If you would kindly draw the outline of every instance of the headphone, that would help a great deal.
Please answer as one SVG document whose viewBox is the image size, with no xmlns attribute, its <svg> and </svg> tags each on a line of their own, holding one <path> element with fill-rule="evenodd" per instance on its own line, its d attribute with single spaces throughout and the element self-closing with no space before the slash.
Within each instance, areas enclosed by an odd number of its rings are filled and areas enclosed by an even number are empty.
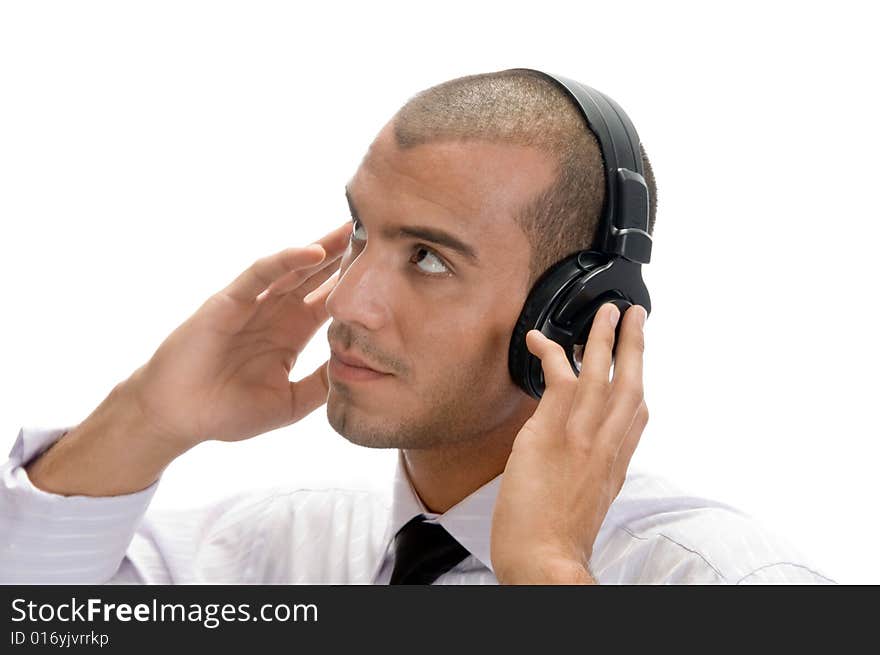
<svg viewBox="0 0 880 655">
<path fill-rule="evenodd" d="M 537 399 L 541 398 L 545 385 L 540 359 L 530 353 L 525 342 L 526 333 L 534 328 L 562 346 L 576 375 L 580 373 L 583 350 L 596 313 L 603 304 L 611 302 L 623 313 L 634 304 L 642 305 L 650 315 L 650 298 L 641 273 L 641 265 L 650 262 L 652 239 L 648 232 L 650 197 L 644 174 L 639 138 L 629 118 L 614 100 L 602 93 L 576 81 L 532 69 L 521 69 L 538 73 L 563 89 L 574 101 L 599 143 L 605 171 L 605 195 L 594 249 L 575 252 L 549 267 L 536 281 L 528 295 L 511 337 L 508 362 L 512 378 L 525 392 Z M 612 358 L 615 356 L 621 321 L 616 327 Z"/>
</svg>

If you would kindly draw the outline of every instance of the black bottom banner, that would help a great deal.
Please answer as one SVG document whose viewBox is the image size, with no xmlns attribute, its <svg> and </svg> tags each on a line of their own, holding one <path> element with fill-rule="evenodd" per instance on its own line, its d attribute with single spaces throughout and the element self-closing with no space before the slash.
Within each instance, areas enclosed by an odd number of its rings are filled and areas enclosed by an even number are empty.
<svg viewBox="0 0 880 655">
<path fill-rule="evenodd" d="M 555 649 L 590 648 L 611 643 L 630 645 L 642 644 L 674 648 L 699 639 L 705 647 L 738 642 L 762 646 L 762 650 L 775 641 L 788 647 L 801 639 L 813 646 L 832 645 L 837 653 L 849 640 L 862 651 L 871 644 L 856 636 L 870 629 L 878 599 L 877 587 L 820 586 L 726 587 L 599 587 L 514 587 L 220 586 L 0 586 L 5 631 L 0 637 L 0 653 L 78 650 L 175 653 L 189 647 L 227 651 L 275 652 L 308 649 L 326 653 L 353 646 L 401 653 L 441 647 L 454 652 L 495 651 L 501 647 Z M 706 631 L 713 637 L 709 643 L 701 641 Z"/>
</svg>

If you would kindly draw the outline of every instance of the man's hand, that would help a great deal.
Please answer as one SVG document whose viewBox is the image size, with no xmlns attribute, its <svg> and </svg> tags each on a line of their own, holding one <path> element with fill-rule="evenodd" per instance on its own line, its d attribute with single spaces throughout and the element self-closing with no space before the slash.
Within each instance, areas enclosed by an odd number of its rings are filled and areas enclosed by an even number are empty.
<svg viewBox="0 0 880 655">
<path fill-rule="evenodd" d="M 198 311 L 167 337 L 150 359 L 124 383 L 146 419 L 162 435 L 188 447 L 206 440 L 238 441 L 294 423 L 327 401 L 326 361 L 299 382 L 288 381 L 295 360 L 327 316 L 324 300 L 335 285 L 340 259 L 348 243 L 351 221 L 306 248 L 291 247 L 260 259 L 236 278 L 231 284 L 208 299 Z"/>
<path fill-rule="evenodd" d="M 533 416 L 525 423 L 516 438 L 505 469 L 494 512 L 491 542 L 491 558 L 497 579 L 504 584 L 596 583 L 587 569 L 595 539 L 609 507 L 623 485 L 629 463 L 649 417 L 643 394 L 644 308 L 635 305 L 624 313 L 612 382 L 608 382 L 618 309 L 608 302 L 601 307 L 593 323 L 584 353 L 580 376 L 574 374 L 562 347 L 534 329 L 525 336 L 530 352 L 541 359 L 546 389 Z"/>
<path fill-rule="evenodd" d="M 25 467 L 31 480 L 39 489 L 63 495 L 111 496 L 144 489 L 157 479 L 170 462 L 194 445 L 207 440 L 241 440 L 296 422 L 327 401 L 326 362 L 296 383 L 288 379 L 295 360 L 321 324 L 328 319 L 324 301 L 336 283 L 339 264 L 348 242 L 352 222 L 347 222 L 306 248 L 289 248 L 259 259 L 225 288 L 215 294 L 163 341 L 152 357 L 126 380 L 119 383 L 91 415 Z"/>
</svg>

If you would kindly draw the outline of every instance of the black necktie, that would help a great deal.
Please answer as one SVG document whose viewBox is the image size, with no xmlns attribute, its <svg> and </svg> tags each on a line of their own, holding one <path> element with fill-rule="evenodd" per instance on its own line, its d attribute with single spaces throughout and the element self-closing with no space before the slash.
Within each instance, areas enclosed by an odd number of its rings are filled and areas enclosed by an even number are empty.
<svg viewBox="0 0 880 655">
<path fill-rule="evenodd" d="M 395 561 L 390 584 L 415 584 L 430 585 L 441 575 L 451 569 L 469 555 L 468 551 L 449 534 L 439 523 L 426 523 L 424 514 L 419 514 L 402 527 L 395 536 Z"/>
</svg>

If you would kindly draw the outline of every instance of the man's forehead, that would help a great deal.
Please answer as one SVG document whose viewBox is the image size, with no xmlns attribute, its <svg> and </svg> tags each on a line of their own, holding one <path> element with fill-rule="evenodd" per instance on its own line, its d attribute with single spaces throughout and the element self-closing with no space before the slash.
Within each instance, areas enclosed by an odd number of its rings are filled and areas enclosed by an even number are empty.
<svg viewBox="0 0 880 655">
<path fill-rule="evenodd" d="M 556 176 L 556 162 L 548 153 L 532 146 L 475 139 L 437 140 L 406 148 L 399 148 L 390 126 L 385 126 L 371 145 L 360 167 L 380 178 L 387 178 L 430 200 L 462 212 L 472 213 L 516 209 L 554 181 Z"/>
<path fill-rule="evenodd" d="M 476 249 L 485 240 L 498 238 L 500 232 L 508 233 L 515 224 L 515 217 L 524 205 L 555 180 L 555 166 L 548 154 L 531 147 L 483 141 L 435 141 L 403 149 L 398 147 L 392 132 L 386 127 L 373 143 L 347 188 L 357 210 L 364 214 L 375 211 L 383 213 L 382 220 L 435 224 L 471 241 Z"/>
<path fill-rule="evenodd" d="M 466 153 L 459 145 L 432 143 L 403 149 L 398 147 L 392 137 L 388 138 L 384 129 L 370 147 L 355 176 L 352 186 L 367 186 L 381 189 L 384 194 L 392 193 L 419 203 L 434 205 L 439 209 L 445 209 L 452 215 L 471 216 L 479 213 L 483 208 L 485 193 L 480 190 L 479 180 L 468 174 Z"/>
</svg>

